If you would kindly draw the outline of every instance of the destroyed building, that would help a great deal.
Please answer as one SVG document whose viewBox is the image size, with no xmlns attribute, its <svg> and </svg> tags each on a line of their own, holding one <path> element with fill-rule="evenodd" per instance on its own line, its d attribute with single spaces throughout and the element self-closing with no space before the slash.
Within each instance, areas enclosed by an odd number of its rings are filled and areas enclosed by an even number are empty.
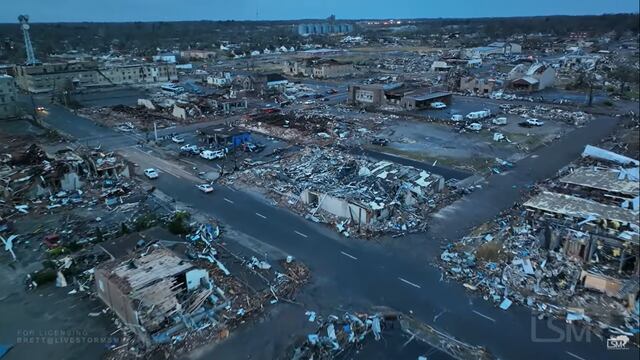
<svg viewBox="0 0 640 360">
<path fill-rule="evenodd" d="M 437 207 L 444 184 L 444 178 L 426 171 L 385 161 L 373 162 L 366 158 L 345 154 L 333 149 L 307 148 L 301 152 L 283 160 L 279 163 L 268 164 L 245 171 L 242 180 L 257 185 L 267 185 L 274 193 L 285 197 L 291 205 L 300 202 L 308 211 L 308 215 L 319 221 L 337 223 L 340 232 L 348 233 L 347 228 L 351 224 L 361 230 L 382 231 L 410 231 L 423 227 L 427 214 Z"/>
<path fill-rule="evenodd" d="M 508 73 L 509 87 L 515 90 L 528 91 L 536 91 L 551 87 L 555 84 L 556 78 L 556 72 L 554 68 L 549 65 L 541 63 L 537 63 L 528 67 L 524 64 L 519 64 L 516 66 Z"/>
<path fill-rule="evenodd" d="M 612 329 L 627 332 L 640 324 L 639 278 L 640 274 L 640 230 L 639 209 L 640 191 L 637 160 L 589 145 L 585 149 L 582 159 L 563 170 L 560 176 L 544 183 L 519 207 L 515 207 L 493 222 L 485 224 L 458 243 L 448 246 L 441 256 L 451 276 L 465 281 L 465 287 L 473 291 L 481 291 L 506 310 L 512 302 L 525 304 L 541 313 L 564 318 L 568 321 L 583 321 L 588 325 L 593 325 L 595 330 Z"/>
<path fill-rule="evenodd" d="M 111 260 L 100 265 L 95 270 L 95 280 L 98 297 L 107 304 L 130 329 L 146 346 L 169 341 L 173 334 L 188 326 L 192 326 L 205 319 L 211 318 L 217 309 L 227 305 L 223 298 L 219 298 L 221 292 L 211 283 L 207 270 L 197 268 L 190 262 L 167 249 L 159 247 L 150 247 L 125 258 Z M 210 306 L 202 306 L 207 300 L 211 302 Z"/>
</svg>

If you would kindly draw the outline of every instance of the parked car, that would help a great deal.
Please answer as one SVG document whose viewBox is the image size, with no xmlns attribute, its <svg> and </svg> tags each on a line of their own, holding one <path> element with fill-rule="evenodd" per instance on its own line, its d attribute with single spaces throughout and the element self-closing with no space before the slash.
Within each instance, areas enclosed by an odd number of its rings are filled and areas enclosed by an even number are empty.
<svg viewBox="0 0 640 360">
<path fill-rule="evenodd" d="M 338 93 L 338 91 L 337 90 L 332 88 L 332 89 L 327 90 L 326 93 L 326 94 L 330 95 Z"/>
<path fill-rule="evenodd" d="M 448 106 L 445 103 L 441 102 L 434 102 L 430 104 L 430 107 L 433 109 L 444 109 Z"/>
<path fill-rule="evenodd" d="M 46 108 L 42 106 L 38 106 L 37 108 L 36 106 L 36 110 L 39 112 L 43 112 L 46 111 Z"/>
<path fill-rule="evenodd" d="M 184 143 L 184 141 L 185 141 L 183 137 L 179 136 L 174 136 L 171 138 L 172 142 L 179 144 Z"/>
<path fill-rule="evenodd" d="M 183 152 L 192 154 L 196 154 L 196 155 L 200 153 L 200 148 L 196 145 L 192 145 L 188 144 L 180 147 L 180 151 Z"/>
<path fill-rule="evenodd" d="M 159 176 L 158 171 L 157 173 L 156 169 L 150 168 L 144 170 L 144 174 L 147 178 L 152 179 L 157 179 Z"/>
<path fill-rule="evenodd" d="M 540 126 L 544 125 L 544 122 L 534 118 L 530 118 L 526 120 L 526 124 L 527 123 L 532 126 Z"/>
<path fill-rule="evenodd" d="M 315 101 L 313 100 L 308 100 L 303 103 L 305 105 L 311 105 L 315 103 Z"/>
<path fill-rule="evenodd" d="M 209 193 L 213 192 L 213 187 L 209 184 L 199 184 L 195 186 L 200 190 L 205 193 Z"/>
<path fill-rule="evenodd" d="M 225 157 L 225 153 L 224 150 L 213 150 L 215 151 L 209 150 L 205 150 L 200 153 L 200 157 L 201 157 L 208 160 L 220 159 Z"/>
<path fill-rule="evenodd" d="M 459 121 L 463 121 L 464 119 L 463 115 L 459 114 L 455 114 L 451 116 L 451 120 L 454 121 L 458 122 Z"/>
<path fill-rule="evenodd" d="M 482 128 L 482 124 L 478 123 L 472 123 L 468 125 L 467 124 L 466 129 L 473 131 L 480 131 Z"/>
<path fill-rule="evenodd" d="M 388 139 L 384 138 L 375 138 L 370 142 L 375 145 L 384 146 L 388 145 L 389 141 Z"/>
<path fill-rule="evenodd" d="M 495 125 L 506 125 L 507 123 L 507 118 L 505 117 L 500 117 L 492 119 L 492 123 Z"/>
</svg>

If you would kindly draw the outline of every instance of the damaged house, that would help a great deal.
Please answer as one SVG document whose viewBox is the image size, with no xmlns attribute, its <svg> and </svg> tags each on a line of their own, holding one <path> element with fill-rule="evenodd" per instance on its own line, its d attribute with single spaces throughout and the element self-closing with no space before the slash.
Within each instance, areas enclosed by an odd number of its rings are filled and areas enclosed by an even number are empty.
<svg viewBox="0 0 640 360">
<path fill-rule="evenodd" d="M 540 63 L 536 63 L 528 67 L 524 64 L 517 64 L 508 74 L 508 79 L 510 88 L 523 91 L 537 91 L 554 86 L 556 79 L 556 72 L 554 68 L 547 64 Z"/>
<path fill-rule="evenodd" d="M 212 284 L 207 270 L 197 268 L 194 264 L 163 247 L 152 246 L 121 259 L 113 259 L 98 266 L 95 270 L 95 280 L 98 296 L 138 337 L 146 346 L 169 342 L 172 336 L 186 329 L 197 327 L 204 322 L 214 322 L 213 316 L 217 310 L 227 306 L 227 301 L 223 300 L 222 291 Z"/>
</svg>

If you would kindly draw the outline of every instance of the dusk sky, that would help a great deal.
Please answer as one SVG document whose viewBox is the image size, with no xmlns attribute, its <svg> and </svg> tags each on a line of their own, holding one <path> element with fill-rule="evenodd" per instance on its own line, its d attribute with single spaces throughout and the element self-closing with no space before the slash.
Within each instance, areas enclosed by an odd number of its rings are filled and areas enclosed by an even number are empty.
<svg viewBox="0 0 640 360">
<path fill-rule="evenodd" d="M 325 18 L 334 13 L 338 19 L 385 18 L 450 18 L 527 16 L 546 15 L 574 15 L 639 12 L 639 0 L 540 0 L 532 1 L 510 0 L 449 0 L 445 1 L 427 0 L 229 0 L 30 0 L 3 0 L 0 13 L 0 22 L 16 22 L 18 14 L 29 14 L 33 22 L 129 21 L 226 20 L 285 20 L 307 18 Z"/>
</svg>

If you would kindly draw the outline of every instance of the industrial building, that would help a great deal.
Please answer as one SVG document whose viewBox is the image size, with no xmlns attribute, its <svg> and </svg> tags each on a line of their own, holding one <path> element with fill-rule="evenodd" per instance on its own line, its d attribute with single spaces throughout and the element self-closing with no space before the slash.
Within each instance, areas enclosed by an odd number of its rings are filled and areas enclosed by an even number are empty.
<svg viewBox="0 0 640 360">
<path fill-rule="evenodd" d="M 166 82 L 178 79 L 176 68 L 175 64 L 136 64 L 106 67 L 95 62 L 67 62 L 65 63 L 49 63 L 30 65 L 19 65 L 14 68 L 14 72 L 17 85 L 22 89 L 34 93 L 42 93 L 67 88 L 79 88 L 121 85 L 128 85 Z"/>
<path fill-rule="evenodd" d="M 17 91 L 15 83 L 14 78 L 8 75 L 0 74 L 0 119 L 10 118 L 14 117 L 18 115 L 17 98 Z"/>
<path fill-rule="evenodd" d="M 353 25 L 351 24 L 341 23 L 339 24 L 327 22 L 326 23 L 304 24 L 299 24 L 297 27 L 297 33 L 302 36 L 317 35 L 329 34 L 340 33 L 349 33 L 353 31 Z"/>
<path fill-rule="evenodd" d="M 425 88 L 399 83 L 390 84 L 350 85 L 348 91 L 347 102 L 350 104 L 358 104 L 366 106 L 378 106 L 388 104 L 401 106 L 407 110 L 413 110 L 425 108 L 429 108 L 432 102 L 442 102 L 448 105 L 451 104 L 452 94 L 435 88 Z"/>
</svg>

